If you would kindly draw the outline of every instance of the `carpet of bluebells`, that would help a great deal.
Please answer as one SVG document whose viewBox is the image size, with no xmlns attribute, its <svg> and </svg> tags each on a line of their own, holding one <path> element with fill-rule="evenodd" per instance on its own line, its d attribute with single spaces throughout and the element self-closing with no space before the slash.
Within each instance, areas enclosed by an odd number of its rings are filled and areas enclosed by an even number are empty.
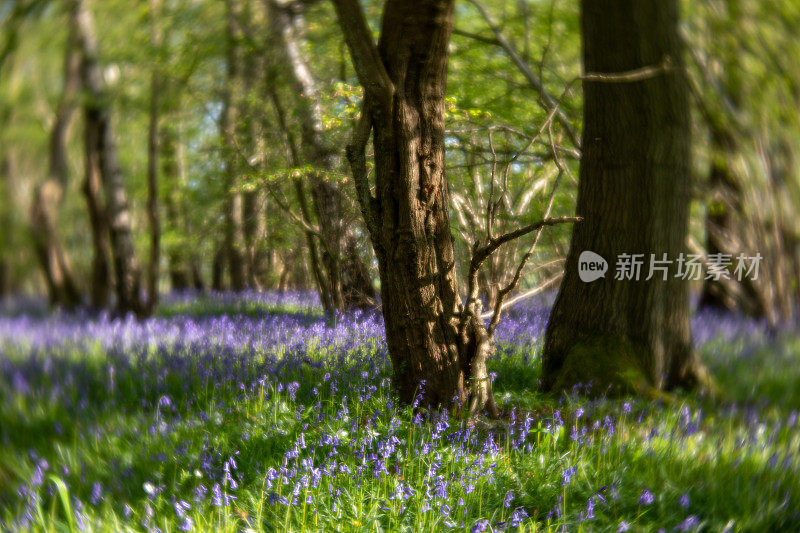
<svg viewBox="0 0 800 533">
<path fill-rule="evenodd" d="M 390 386 L 390 368 L 379 314 L 365 312 L 326 318 L 312 295 L 293 293 L 170 295 L 155 318 L 140 322 L 103 315 L 52 313 L 35 300 L 4 303 L 0 320 L 0 530 L 227 531 L 506 531 L 800 531 L 800 336 L 791 328 L 776 332 L 741 317 L 698 313 L 692 322 L 699 353 L 723 391 L 715 399 L 686 395 L 668 396 L 661 400 L 591 399 L 580 388 L 556 400 L 538 393 L 539 353 L 548 312 L 547 302 L 528 304 L 509 313 L 498 331 L 498 352 L 490 364 L 496 395 L 505 416 L 500 423 L 467 426 L 443 412 L 427 412 L 399 406 Z"/>
</svg>

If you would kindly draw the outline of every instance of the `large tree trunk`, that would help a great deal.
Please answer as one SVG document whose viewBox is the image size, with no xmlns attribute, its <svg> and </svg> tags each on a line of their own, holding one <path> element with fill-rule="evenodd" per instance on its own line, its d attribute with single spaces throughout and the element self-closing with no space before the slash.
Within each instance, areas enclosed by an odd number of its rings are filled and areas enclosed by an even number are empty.
<svg viewBox="0 0 800 533">
<path fill-rule="evenodd" d="M 84 114 L 86 132 L 87 168 L 93 174 L 98 173 L 105 195 L 108 227 L 114 268 L 118 311 L 122 314 L 132 312 L 139 316 L 145 315 L 146 310 L 142 300 L 139 264 L 136 255 L 131 227 L 132 222 L 124 180 L 118 158 L 102 71 L 98 62 L 97 45 L 92 17 L 83 1 L 78 0 L 75 10 L 74 20 L 79 36 L 81 55 L 81 79 L 85 93 Z"/>
<path fill-rule="evenodd" d="M 222 139 L 225 190 L 224 215 L 225 224 L 224 233 L 224 251 L 229 272 L 231 290 L 240 291 L 246 289 L 246 268 L 244 252 L 243 219 L 243 201 L 241 193 L 233 189 L 237 186 L 238 160 L 238 149 L 236 139 L 237 104 L 236 89 L 241 80 L 239 71 L 240 61 L 239 55 L 240 23 L 236 0 L 226 0 L 226 80 L 223 98 L 223 107 L 220 119 L 220 131 Z"/>
<path fill-rule="evenodd" d="M 689 323 L 688 282 L 675 277 L 677 270 L 673 262 L 665 281 L 659 271 L 647 282 L 650 254 L 675 261 L 685 248 L 690 196 L 690 121 L 687 89 L 682 64 L 682 45 L 677 32 L 678 1 L 641 2 L 636 0 L 583 0 L 581 17 L 584 40 L 584 64 L 586 72 L 600 75 L 584 82 L 584 125 L 577 212 L 584 220 L 574 228 L 563 281 L 547 329 L 543 357 L 543 388 L 560 391 L 579 383 L 593 383 L 595 393 L 603 393 L 609 385 L 629 392 L 651 387 L 658 389 L 695 384 L 703 372 L 692 349 Z M 600 254 L 611 264 L 607 276 L 588 283 L 578 277 L 578 257 L 587 250 Z M 615 280 L 615 264 L 620 254 L 644 254 L 643 273 L 639 280 Z M 655 70 L 643 79 L 614 78 L 615 74 L 663 64 L 668 57 L 672 68 Z"/>
<path fill-rule="evenodd" d="M 64 84 L 50 136 L 49 151 L 49 173 L 46 181 L 35 190 L 31 213 L 32 234 L 38 258 L 42 267 L 51 303 L 72 308 L 80 303 L 81 296 L 73 275 L 68 255 L 62 244 L 58 229 L 59 225 L 58 216 L 64 190 L 68 183 L 67 134 L 76 106 L 76 99 L 80 84 L 80 55 L 76 47 L 76 31 L 71 28 L 64 60 Z"/>
<path fill-rule="evenodd" d="M 301 119 L 303 158 L 317 169 L 308 175 L 314 208 L 320 232 L 321 258 L 327 279 L 325 285 L 330 293 L 323 298 L 329 301 L 334 309 L 341 310 L 349 305 L 368 306 L 374 303 L 374 291 L 368 276 L 368 271 L 357 251 L 356 240 L 353 229 L 344 218 L 342 193 L 337 183 L 329 178 L 337 169 L 333 150 L 326 141 L 322 113 L 316 81 L 310 68 L 303 55 L 302 44 L 305 25 L 302 11 L 295 9 L 296 3 L 277 0 L 270 0 L 269 13 L 273 31 L 279 34 L 282 54 L 290 68 L 288 69 L 291 80 L 298 94 L 298 108 Z"/>
</svg>

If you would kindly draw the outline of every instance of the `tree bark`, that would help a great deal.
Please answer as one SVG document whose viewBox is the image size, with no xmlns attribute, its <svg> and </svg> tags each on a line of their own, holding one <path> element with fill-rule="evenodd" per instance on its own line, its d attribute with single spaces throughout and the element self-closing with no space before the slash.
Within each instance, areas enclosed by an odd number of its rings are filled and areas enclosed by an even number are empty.
<svg viewBox="0 0 800 533">
<path fill-rule="evenodd" d="M 389 0 L 385 3 L 380 41 L 375 49 L 358 2 L 350 0 L 335 0 L 336 11 L 365 94 L 364 114 L 348 153 L 364 218 L 378 259 L 383 312 L 395 386 L 403 403 L 413 403 L 419 393 L 421 405 L 463 405 L 469 400 L 472 363 L 477 351 L 492 351 L 481 322 L 463 314 L 454 268 L 454 251 L 449 219 L 449 192 L 445 176 L 444 117 L 448 43 L 453 23 L 453 0 L 425 0 L 412 3 L 399 0 Z M 364 148 L 370 128 L 374 129 L 375 185 L 374 197 L 366 180 Z M 488 384 L 488 376 L 472 382 L 476 389 Z"/>
<path fill-rule="evenodd" d="M 225 194 L 224 211 L 225 228 L 224 233 L 224 250 L 229 273 L 231 290 L 241 291 L 246 288 L 246 269 L 244 251 L 243 219 L 243 201 L 241 193 L 234 190 L 237 184 L 238 163 L 236 138 L 237 104 L 236 89 L 240 79 L 240 60 L 239 55 L 240 23 L 236 0 L 226 0 L 226 79 L 223 100 L 223 107 L 220 119 L 220 129 L 223 150 Z"/>
<path fill-rule="evenodd" d="M 167 191 L 164 197 L 165 225 L 166 231 L 177 233 L 182 232 L 186 229 L 184 226 L 181 206 L 182 182 L 180 170 L 177 127 L 173 124 L 166 123 L 160 128 L 159 135 L 160 168 Z M 192 284 L 191 275 L 186 255 L 184 242 L 174 240 L 166 241 L 164 245 L 171 290 L 182 291 L 188 289 Z"/>
<path fill-rule="evenodd" d="M 161 87 L 161 78 L 162 74 L 159 67 L 155 66 L 151 74 L 151 83 L 148 131 L 147 202 L 147 212 L 150 231 L 150 255 L 146 275 L 148 299 L 147 306 L 152 311 L 158 303 L 158 286 L 160 255 L 161 227 L 159 213 L 159 185 L 158 181 L 159 161 L 159 130 Z M 149 4 L 151 24 L 151 46 L 157 50 L 162 46 L 162 33 L 160 23 L 161 0 L 149 0 Z"/>
<path fill-rule="evenodd" d="M 11 173 L 10 166 L 6 153 L 0 153 L 0 223 L 5 228 L 9 228 L 12 226 L 10 192 Z M 0 302 L 10 291 L 10 267 L 9 254 L 12 244 L 10 241 L 10 231 L 0 233 Z M 0 121 L 5 122 L 10 113 L 8 109 L 0 109 Z"/>
<path fill-rule="evenodd" d="M 548 324 L 543 355 L 543 389 L 561 391 L 579 383 L 593 383 L 593 392 L 602 394 L 610 385 L 624 392 L 694 385 L 705 376 L 692 348 L 689 322 L 688 283 L 676 277 L 676 264 L 671 265 L 666 282 L 659 273 L 646 282 L 648 263 L 640 280 L 615 280 L 614 267 L 619 254 L 643 254 L 648 262 L 651 254 L 675 261 L 685 248 L 690 196 L 690 122 L 687 86 L 684 77 L 681 42 L 677 32 L 678 1 L 640 2 L 633 0 L 583 0 L 581 13 L 585 72 L 600 75 L 584 82 L 584 125 L 577 213 L 584 221 L 574 227 L 562 285 Z M 598 253 L 610 263 L 607 276 L 586 284 L 578 278 L 578 256 L 586 249 Z M 602 77 L 664 63 L 666 57 L 674 68 L 658 70 L 642 80 L 602 79 Z"/>
<path fill-rule="evenodd" d="M 31 225 L 34 244 L 39 261 L 42 267 L 51 304 L 73 307 L 80 303 L 81 295 L 75 280 L 68 255 L 62 244 L 58 229 L 59 225 L 58 216 L 64 190 L 68 183 L 69 175 L 66 148 L 68 131 L 76 106 L 77 93 L 80 87 L 80 55 L 76 47 L 76 33 L 73 26 L 70 30 L 65 54 L 63 91 L 57 107 L 55 119 L 51 130 L 49 148 L 49 172 L 46 181 L 35 189 L 31 211 Z"/>
<path fill-rule="evenodd" d="M 94 148 L 93 132 L 87 127 L 84 133 L 85 139 L 85 176 L 82 191 L 86 201 L 92 238 L 93 250 L 90 296 L 91 304 L 94 309 L 108 308 L 112 287 L 112 278 L 109 260 L 111 254 L 108 223 L 106 213 L 101 196 L 102 188 L 98 156 Z"/>
<path fill-rule="evenodd" d="M 335 309 L 340 310 L 350 306 L 367 307 L 374 304 L 375 295 L 366 266 L 358 253 L 354 229 L 344 217 L 342 192 L 337 182 L 330 179 L 337 166 L 334 151 L 326 141 L 317 83 L 309 66 L 302 53 L 305 24 L 302 11 L 296 8 L 297 3 L 273 0 L 269 4 L 273 30 L 280 35 L 283 55 L 289 67 L 289 74 L 298 94 L 298 107 L 301 119 L 302 145 L 305 159 L 320 171 L 309 173 L 309 178 L 315 213 L 319 225 L 322 260 L 327 278 L 328 298 Z"/>
<path fill-rule="evenodd" d="M 84 111 L 86 134 L 86 145 L 88 160 L 87 168 L 93 174 L 98 174 L 105 194 L 108 226 L 114 269 L 118 311 L 122 314 L 133 312 L 139 317 L 147 313 L 141 294 L 140 270 L 135 250 L 131 226 L 132 222 L 124 180 L 118 159 L 108 100 L 101 68 L 98 62 L 97 45 L 92 17 L 83 1 L 77 0 L 75 9 L 74 22 L 78 31 L 81 54 L 81 80 L 85 95 Z"/>
</svg>

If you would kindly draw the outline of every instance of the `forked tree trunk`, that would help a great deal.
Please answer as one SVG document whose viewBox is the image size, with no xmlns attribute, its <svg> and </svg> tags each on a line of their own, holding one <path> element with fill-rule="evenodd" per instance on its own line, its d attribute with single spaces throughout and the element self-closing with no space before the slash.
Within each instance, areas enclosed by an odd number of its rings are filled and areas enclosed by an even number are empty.
<svg viewBox="0 0 800 533">
<path fill-rule="evenodd" d="M 141 316 L 146 312 L 141 293 L 140 271 L 133 240 L 131 215 L 124 180 L 118 159 L 110 111 L 102 73 L 97 57 L 97 45 L 91 15 L 83 1 L 78 0 L 75 9 L 73 22 L 77 28 L 81 54 L 81 80 L 85 93 L 84 114 L 86 134 L 87 168 L 93 179 L 98 176 L 105 194 L 107 217 L 104 221 L 109 231 L 115 278 L 118 311 L 123 314 L 131 312 Z"/>
<path fill-rule="evenodd" d="M 76 32 L 71 27 L 64 62 L 64 84 L 50 136 L 49 151 L 49 174 L 44 183 L 35 189 L 31 211 L 31 225 L 34 244 L 45 278 L 51 304 L 73 307 L 80 303 L 81 296 L 73 275 L 68 255 L 61 242 L 58 217 L 64 190 L 67 185 L 69 173 L 66 150 L 68 128 L 76 107 L 76 100 L 80 84 L 80 55 L 76 47 Z"/>
<path fill-rule="evenodd" d="M 705 221 L 706 237 L 706 253 L 710 256 L 714 254 L 729 254 L 735 262 L 737 254 L 751 251 L 746 249 L 751 239 L 746 235 L 750 221 L 743 218 L 743 193 L 730 166 L 737 153 L 736 144 L 731 133 L 713 126 L 711 134 L 710 149 L 712 155 L 709 178 L 710 194 Z M 769 314 L 768 303 L 764 301 L 756 287 L 749 279 L 731 280 L 708 278 L 703 281 L 699 306 L 712 308 L 742 311 L 753 317 L 761 318 Z"/>
<path fill-rule="evenodd" d="M 390 0 L 385 3 L 380 41 L 376 49 L 357 0 L 335 0 L 336 11 L 366 97 L 361 123 L 348 153 L 360 203 L 378 260 L 387 343 L 393 368 L 395 386 L 402 402 L 412 403 L 419 392 L 421 405 L 470 405 L 471 411 L 480 411 L 485 405 L 494 411 L 484 360 L 494 350 L 481 321 L 472 313 L 463 313 L 454 267 L 454 249 L 449 220 L 449 193 L 445 173 L 444 118 L 448 44 L 453 25 L 454 7 L 453 0 L 425 0 L 414 2 Z M 374 197 L 367 179 L 364 150 L 370 127 L 374 132 L 375 182 Z M 467 309 L 480 312 L 471 302 Z"/>
<path fill-rule="evenodd" d="M 312 223 L 310 210 L 306 196 L 304 185 L 299 177 L 293 177 L 293 187 L 296 199 L 300 208 L 300 215 L 307 227 L 303 232 L 308 250 L 309 258 L 308 262 L 326 315 L 333 313 L 334 309 L 327 283 L 327 278 L 323 274 L 317 244 L 318 240 L 310 228 Z M 277 93 L 275 76 L 272 74 L 266 77 L 265 89 L 272 104 L 280 129 L 283 134 L 286 151 L 287 163 L 294 168 L 300 166 L 300 155 L 292 132 L 288 125 L 284 108 Z M 266 5 L 271 9 L 272 3 Z M 273 34 L 277 32 L 273 26 Z M 271 63 L 267 70 L 271 70 Z"/>
<path fill-rule="evenodd" d="M 676 263 L 671 264 L 667 281 L 659 271 L 647 281 L 650 254 L 675 261 L 685 248 L 690 196 L 690 122 L 688 97 L 682 64 L 682 46 L 678 34 L 678 1 L 641 2 L 636 0 L 583 0 L 581 17 L 584 40 L 584 66 L 587 73 L 607 75 L 606 80 L 584 80 L 584 125 L 577 213 L 584 221 L 574 227 L 563 281 L 547 329 L 543 357 L 543 388 L 560 391 L 579 383 L 593 383 L 593 392 L 602 393 L 610 385 L 629 393 L 650 387 L 658 389 L 695 384 L 704 374 L 692 349 L 689 321 L 688 283 L 676 277 Z M 577 258 L 586 250 L 601 254 L 610 265 L 606 276 L 591 282 L 580 281 Z M 642 276 L 637 280 L 615 280 L 615 265 L 620 254 L 643 254 Z M 673 68 L 656 70 L 642 80 L 612 79 L 616 74 L 663 64 L 667 57 Z"/>
</svg>

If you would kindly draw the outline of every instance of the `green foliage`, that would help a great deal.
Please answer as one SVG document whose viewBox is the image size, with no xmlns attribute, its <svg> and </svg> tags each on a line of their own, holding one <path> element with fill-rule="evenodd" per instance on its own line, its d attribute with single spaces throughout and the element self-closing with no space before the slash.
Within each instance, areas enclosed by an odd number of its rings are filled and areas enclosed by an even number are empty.
<svg viewBox="0 0 800 533">
<path fill-rule="evenodd" d="M 2 521 L 18 515 L 24 502 L 8 506 L 15 486 L 35 476 L 32 456 L 66 468 L 49 476 L 33 500 L 33 528 L 47 530 L 76 529 L 76 518 L 96 529 L 125 530 L 157 526 L 166 531 L 178 529 L 184 521 L 175 512 L 176 502 L 189 502 L 187 514 L 196 530 L 237 531 L 249 528 L 258 531 L 469 530 L 480 517 L 494 524 L 508 520 L 514 509 L 523 508 L 530 517 L 519 524 L 521 531 L 616 530 L 624 521 L 635 531 L 655 531 L 664 525 L 672 529 L 693 516 L 701 530 L 788 530 L 797 525 L 798 467 L 799 428 L 790 421 L 800 406 L 796 385 L 800 375 L 794 356 L 800 343 L 795 334 L 766 343 L 758 334 L 732 342 L 721 337 L 703 346 L 701 356 L 716 371 L 726 396 L 722 403 L 685 396 L 667 404 L 622 399 L 591 401 L 573 395 L 556 401 L 530 389 L 539 374 L 538 345 L 502 343 L 489 369 L 497 374 L 496 391 L 503 409 L 515 409 L 496 427 L 473 428 L 476 441 L 464 450 L 454 436 L 460 428 L 455 420 L 442 435 L 433 421 L 420 423 L 411 409 L 396 410 L 388 384 L 388 367 L 373 367 L 382 347 L 370 341 L 352 346 L 343 356 L 364 387 L 374 385 L 373 393 L 355 401 L 360 389 L 338 390 L 330 385 L 329 368 L 312 363 L 331 361 L 324 336 L 308 346 L 309 364 L 289 365 L 290 373 L 245 394 L 237 382 L 213 385 L 200 378 L 185 382 L 166 372 L 160 377 L 172 402 L 149 397 L 151 372 L 182 359 L 191 364 L 194 348 L 177 343 L 165 351 L 155 343 L 137 348 L 143 355 L 131 355 L 132 377 L 141 371 L 139 379 L 108 385 L 110 356 L 99 342 L 87 351 L 64 345 L 49 351 L 53 366 L 72 365 L 78 375 L 99 385 L 75 398 L 82 411 L 76 420 L 59 404 L 14 393 L 11 378 L 0 381 L 5 408 L 0 415 Z M 315 465 L 333 458 L 341 472 L 300 490 L 296 506 L 284 506 L 275 499 L 292 499 L 294 485 L 267 484 L 270 467 L 280 468 L 287 451 L 300 442 L 310 447 L 334 435 L 342 444 L 317 448 Z M 353 475 L 363 466 L 356 443 L 395 435 L 401 451 L 384 476 Z M 198 465 L 210 460 L 216 473 L 228 458 L 235 458 L 237 487 L 223 485 L 222 496 L 237 496 L 229 505 L 215 506 L 209 497 L 195 503 L 195 491 L 216 481 Z M 474 479 L 470 490 L 453 491 L 429 510 L 424 503 L 424 479 L 434 466 L 443 480 Z M 281 312 L 270 308 L 215 308 L 213 301 L 199 300 L 188 306 L 165 309 L 163 314 L 188 313 L 194 317 L 220 313 Z M 417 492 L 408 502 L 392 497 L 401 479 Z M 526 415 L 533 419 L 522 447 L 513 442 Z M 254 372 L 269 354 L 252 353 L 242 362 Z M 463 524 L 445 522 L 438 507 L 447 504 Z M 103 498 L 90 505 L 94 481 L 103 487 Z M 736 409 L 737 404 L 760 401 L 760 410 Z M 284 357 L 295 356 L 286 345 L 270 348 Z M 11 362 L 25 350 L 7 346 Z M 299 382 L 296 393 L 285 389 L 283 383 Z M 587 519 L 587 504 L 592 501 L 594 518 Z M 764 364 L 777 355 L 781 366 Z M 741 354 L 747 347 L 758 346 L 748 357 Z M 345 394 L 352 398 L 343 411 Z M 342 491 L 335 500 L 330 491 Z"/>
</svg>

